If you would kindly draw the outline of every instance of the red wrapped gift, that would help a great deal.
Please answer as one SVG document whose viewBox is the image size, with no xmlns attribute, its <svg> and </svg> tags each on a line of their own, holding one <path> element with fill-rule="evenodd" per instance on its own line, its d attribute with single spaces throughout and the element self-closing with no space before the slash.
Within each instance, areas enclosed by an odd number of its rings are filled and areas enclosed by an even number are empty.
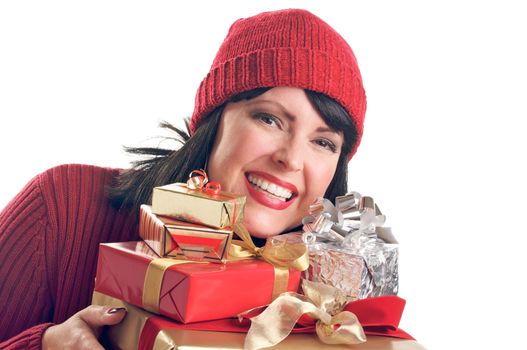
<svg viewBox="0 0 527 350">
<path fill-rule="evenodd" d="M 232 239 L 233 231 L 224 229 L 215 229 L 204 226 L 176 220 L 171 218 L 158 216 L 152 213 L 151 205 L 141 205 L 140 211 L 139 234 L 142 239 L 160 256 L 165 257 L 173 257 L 181 259 L 202 260 L 221 263 L 227 261 L 228 251 Z"/>
<path fill-rule="evenodd" d="M 249 327 L 247 322 L 240 323 L 234 319 L 226 319 L 188 324 L 184 325 L 149 313 L 133 306 L 123 301 L 94 291 L 92 303 L 96 305 L 105 305 L 111 307 L 126 307 L 127 315 L 123 321 L 115 326 L 109 327 L 105 340 L 114 349 L 203 349 L 243 349 L 246 333 Z M 380 349 L 421 350 L 425 349 L 409 335 L 398 328 L 398 315 L 402 310 L 400 305 L 402 300 L 397 297 L 390 296 L 363 300 L 351 304 L 359 303 L 363 306 L 356 307 L 350 306 L 351 311 L 355 312 L 363 325 L 367 338 L 367 343 L 351 345 L 330 345 L 322 343 L 314 333 L 314 327 L 302 328 L 297 328 L 282 342 L 271 349 L 295 349 L 314 350 L 326 349 L 330 350 L 345 349 L 363 350 Z M 399 305 L 394 307 L 394 303 Z"/>
<path fill-rule="evenodd" d="M 166 316 L 184 323 L 194 322 L 232 317 L 246 310 L 268 304 L 272 301 L 274 283 L 281 284 L 276 278 L 286 278 L 287 291 L 297 291 L 301 272 L 290 268 L 288 274 L 275 273 L 275 266 L 260 259 L 249 259 L 229 261 L 225 264 L 202 263 L 183 260 L 160 258 L 143 242 L 123 242 L 100 244 L 95 290 L 113 297 L 118 298 L 140 307 Z"/>
</svg>

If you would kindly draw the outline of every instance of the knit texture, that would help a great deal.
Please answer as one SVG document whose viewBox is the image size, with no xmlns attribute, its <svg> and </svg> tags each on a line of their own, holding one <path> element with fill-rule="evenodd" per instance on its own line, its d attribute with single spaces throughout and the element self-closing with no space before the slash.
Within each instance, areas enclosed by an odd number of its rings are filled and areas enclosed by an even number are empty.
<svg viewBox="0 0 527 350">
<path fill-rule="evenodd" d="M 130 211 L 116 211 L 105 196 L 105 188 L 118 170 L 82 165 L 66 165 L 51 169 L 33 178 L 19 194 L 6 206 L 0 214 L 0 349 L 40 349 L 42 333 L 53 323 L 60 323 L 90 304 L 93 289 L 99 242 L 139 240 Z"/>
<path fill-rule="evenodd" d="M 358 140 L 349 156 L 350 159 L 356 151 L 362 137 L 366 105 L 366 99 L 361 76 L 355 56 L 351 48 L 341 36 L 323 20 L 305 10 L 290 9 L 263 13 L 251 17 L 238 20 L 232 25 L 213 62 L 210 71 L 200 85 L 196 97 L 195 108 L 190 125 L 192 133 L 198 127 L 202 119 L 216 108 L 224 103 L 231 97 L 241 92 L 263 87 L 292 86 L 319 92 L 331 97 L 341 104 L 353 120 L 358 133 Z"/>
</svg>

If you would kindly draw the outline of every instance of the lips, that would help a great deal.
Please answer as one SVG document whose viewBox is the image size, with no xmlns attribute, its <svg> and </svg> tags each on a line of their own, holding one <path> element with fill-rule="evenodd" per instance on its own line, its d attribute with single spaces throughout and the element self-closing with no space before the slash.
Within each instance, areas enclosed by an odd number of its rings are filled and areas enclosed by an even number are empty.
<svg viewBox="0 0 527 350">
<path fill-rule="evenodd" d="M 292 191 L 273 182 L 269 181 L 264 178 L 252 174 L 248 174 L 247 178 L 252 185 L 263 192 L 263 191 L 267 192 L 271 197 L 275 197 L 283 201 L 286 201 L 292 197 L 293 193 Z"/>
<path fill-rule="evenodd" d="M 278 210 L 283 210 L 290 206 L 295 200 L 298 194 L 296 186 L 288 182 L 283 181 L 272 175 L 261 172 L 251 172 L 245 174 L 245 183 L 252 198 L 261 204 L 267 207 Z"/>
</svg>

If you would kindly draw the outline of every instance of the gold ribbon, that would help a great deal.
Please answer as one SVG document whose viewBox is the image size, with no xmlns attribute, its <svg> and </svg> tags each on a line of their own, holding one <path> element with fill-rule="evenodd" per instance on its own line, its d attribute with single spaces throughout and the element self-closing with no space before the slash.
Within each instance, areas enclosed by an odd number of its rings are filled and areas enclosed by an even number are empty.
<svg viewBox="0 0 527 350">
<path fill-rule="evenodd" d="M 346 303 L 346 299 L 338 289 L 319 283 L 303 280 L 303 289 L 305 296 L 294 293 L 284 293 L 276 299 L 258 316 L 251 318 L 251 326 L 245 340 L 244 350 L 255 350 L 276 345 L 288 336 L 301 316 L 305 313 L 316 320 L 316 332 L 320 340 L 327 344 L 358 344 L 366 341 L 366 336 L 356 316 L 348 311 L 341 311 Z"/>
<path fill-rule="evenodd" d="M 155 313 L 159 313 L 159 305 L 162 283 L 165 272 L 170 266 L 186 263 L 196 263 L 196 261 L 180 260 L 165 258 L 160 258 L 156 259 L 153 259 L 149 264 L 145 275 L 142 298 L 143 308 L 148 311 Z"/>
<path fill-rule="evenodd" d="M 234 227 L 234 231 L 242 240 L 233 240 L 229 252 L 229 256 L 235 258 L 261 257 L 263 259 L 273 265 L 275 274 L 272 295 L 272 300 L 276 299 L 279 295 L 287 291 L 289 276 L 289 268 L 293 268 L 299 271 L 305 271 L 309 266 L 309 258 L 307 249 L 304 244 L 292 244 L 284 243 L 277 245 L 267 245 L 261 248 L 256 246 L 244 225 L 240 223 L 236 223 Z"/>
<path fill-rule="evenodd" d="M 234 227 L 234 232 L 240 237 L 242 241 L 237 240 L 233 240 L 233 244 L 230 252 L 232 253 L 234 257 L 260 257 L 272 264 L 276 266 L 291 268 L 293 268 L 299 271 L 305 271 L 309 266 L 309 258 L 307 248 L 304 244 L 290 244 L 284 242 L 280 244 L 271 245 L 267 245 L 263 247 L 257 247 L 252 240 L 250 234 L 242 223 L 236 223 Z"/>
</svg>

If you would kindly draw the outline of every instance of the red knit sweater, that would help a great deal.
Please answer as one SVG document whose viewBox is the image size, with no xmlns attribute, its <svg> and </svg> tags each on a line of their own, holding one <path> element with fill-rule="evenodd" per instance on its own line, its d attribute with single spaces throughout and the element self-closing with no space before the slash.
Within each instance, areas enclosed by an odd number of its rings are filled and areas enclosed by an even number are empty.
<svg viewBox="0 0 527 350">
<path fill-rule="evenodd" d="M 0 213 L 0 349 L 40 349 L 42 333 L 54 323 L 61 323 L 79 310 L 89 305 L 93 289 L 99 243 L 120 241 L 139 240 L 130 211 L 118 211 L 112 208 L 104 192 L 112 177 L 117 174 L 117 170 L 83 165 L 64 165 L 49 170 L 33 178 L 26 186 Z"/>
</svg>

